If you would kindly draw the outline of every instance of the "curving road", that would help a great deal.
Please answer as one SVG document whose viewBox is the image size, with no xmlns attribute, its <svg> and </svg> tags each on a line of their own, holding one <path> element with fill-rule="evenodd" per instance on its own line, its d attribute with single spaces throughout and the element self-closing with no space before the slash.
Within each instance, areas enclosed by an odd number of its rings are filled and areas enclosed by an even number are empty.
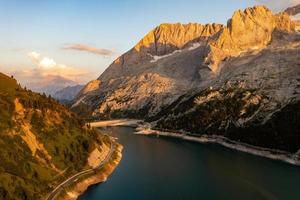
<svg viewBox="0 0 300 200">
<path fill-rule="evenodd" d="M 78 173 L 69 178 L 55 188 L 49 195 L 46 199 L 47 200 L 51 200 L 55 199 L 56 196 L 66 187 L 77 181 L 80 177 L 90 174 L 94 174 L 95 172 L 96 171 L 102 168 L 110 159 L 112 155 L 112 154 L 115 150 L 115 143 L 113 142 L 111 142 L 109 154 L 106 157 L 98 166 L 92 169 L 89 169 Z"/>
</svg>

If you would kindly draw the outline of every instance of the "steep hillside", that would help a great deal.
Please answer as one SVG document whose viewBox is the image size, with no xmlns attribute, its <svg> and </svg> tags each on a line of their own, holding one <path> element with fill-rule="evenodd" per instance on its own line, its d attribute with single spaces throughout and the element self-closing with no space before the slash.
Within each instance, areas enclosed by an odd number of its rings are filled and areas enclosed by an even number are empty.
<svg viewBox="0 0 300 200">
<path fill-rule="evenodd" d="M 105 137 L 91 129 L 85 128 L 83 122 L 72 113 L 53 99 L 45 95 L 41 95 L 22 88 L 17 84 L 16 80 L 0 73 L 0 147 L 1 151 L 0 158 L 0 199 L 14 199 L 18 200 L 33 199 L 44 199 L 51 189 L 67 177 L 83 169 L 88 167 L 87 162 L 90 153 L 97 148 L 101 152 L 109 147 L 110 143 L 109 138 Z"/>
</svg>

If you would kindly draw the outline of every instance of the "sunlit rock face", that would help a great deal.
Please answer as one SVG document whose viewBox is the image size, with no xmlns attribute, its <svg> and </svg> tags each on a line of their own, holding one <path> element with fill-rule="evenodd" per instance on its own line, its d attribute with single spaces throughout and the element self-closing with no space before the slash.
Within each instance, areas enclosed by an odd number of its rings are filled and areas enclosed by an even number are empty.
<svg viewBox="0 0 300 200">
<path fill-rule="evenodd" d="M 300 20 L 294 22 L 295 31 L 298 31 L 299 33 L 300 29 Z"/>
<path fill-rule="evenodd" d="M 152 60 L 154 56 L 161 56 L 169 54 L 177 50 L 183 49 L 194 43 L 207 41 L 209 38 L 223 28 L 223 25 L 216 24 L 212 24 L 203 25 L 194 23 L 186 24 L 182 24 L 178 23 L 176 24 L 162 24 L 151 31 L 142 39 L 130 50 L 124 54 L 114 61 L 100 77 L 99 80 L 105 81 L 114 77 L 118 77 L 121 75 L 132 75 L 140 70 L 144 70 L 143 64 L 145 64 Z"/>
<path fill-rule="evenodd" d="M 90 82 L 79 94 L 75 105 L 79 105 L 80 102 L 86 103 L 95 109 L 95 114 L 104 112 L 108 109 L 113 110 L 131 109 L 138 110 L 150 104 L 164 105 L 171 102 L 177 97 L 189 88 L 193 88 L 197 86 L 200 80 L 198 71 L 204 55 L 204 48 L 208 40 L 222 29 L 224 25 L 214 24 L 209 24 L 205 25 L 197 24 L 181 24 L 162 24 L 151 31 L 130 50 L 115 60 L 97 80 Z M 160 107 L 153 106 L 153 112 Z"/>
<path fill-rule="evenodd" d="M 236 56 L 245 51 L 256 49 L 261 49 L 267 46 L 271 40 L 273 31 L 276 29 L 284 31 L 292 31 L 292 23 L 289 17 L 286 13 L 281 13 L 274 15 L 270 10 L 265 7 L 261 6 L 257 6 L 252 8 L 248 8 L 243 11 L 239 10 L 234 13 L 232 17 L 228 22 L 227 27 L 222 29 L 217 37 L 209 41 L 209 46 L 208 44 L 209 52 L 208 56 L 206 59 L 206 64 L 208 64 L 213 72 L 217 72 L 219 69 L 220 62 L 227 57 Z"/>
<path fill-rule="evenodd" d="M 86 104 L 92 108 L 94 116 L 102 116 L 106 113 L 114 113 L 110 117 L 128 117 L 142 118 L 154 116 L 182 95 L 207 88 L 213 85 L 220 87 L 227 85 L 231 78 L 236 83 L 241 81 L 248 87 L 262 87 L 267 81 L 270 86 L 275 79 L 269 80 L 274 66 L 279 67 L 279 64 L 271 62 L 277 54 L 277 49 L 297 49 L 299 38 L 295 35 L 292 22 L 286 13 L 273 14 L 270 10 L 262 6 L 258 6 L 242 11 L 236 11 L 226 26 L 214 24 L 210 25 L 190 24 L 162 24 L 147 34 L 137 45 L 114 61 L 98 79 L 92 82 L 97 84 L 88 84 L 82 91 L 74 105 Z M 281 61 L 290 67 L 295 67 L 295 63 L 288 65 L 294 58 Z M 261 55 L 262 59 L 255 60 L 255 55 Z M 264 66 L 264 62 L 272 63 Z M 261 66 L 266 68 L 258 70 Z"/>
</svg>

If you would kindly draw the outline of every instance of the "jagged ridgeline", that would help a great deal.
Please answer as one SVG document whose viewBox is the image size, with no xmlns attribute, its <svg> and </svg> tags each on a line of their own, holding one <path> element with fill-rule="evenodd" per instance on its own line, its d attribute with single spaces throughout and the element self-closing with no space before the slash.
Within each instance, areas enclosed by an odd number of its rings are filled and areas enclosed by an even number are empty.
<svg viewBox="0 0 300 200">
<path fill-rule="evenodd" d="M 268 8 L 261 6 L 257 6 L 241 11 L 236 11 L 226 25 L 216 24 L 208 24 L 204 25 L 195 23 L 185 24 L 162 24 L 151 31 L 130 50 L 122 55 L 113 62 L 98 79 L 88 83 L 78 95 L 72 107 L 90 108 L 88 115 L 104 117 L 109 113 L 116 117 L 126 116 L 143 118 L 146 111 L 147 115 L 155 115 L 161 108 L 170 104 L 188 91 L 208 88 L 218 82 L 224 82 L 233 78 L 229 76 L 225 77 L 223 72 L 233 71 L 243 73 L 250 67 L 243 67 L 250 59 L 246 60 L 247 53 L 256 53 L 258 58 L 263 50 L 273 47 L 275 56 L 275 49 L 279 50 L 280 46 L 285 45 L 285 51 L 296 48 L 289 44 L 298 42 L 298 38 L 295 34 L 295 25 L 287 13 L 273 13 Z M 255 75 L 262 81 L 266 80 L 253 69 L 253 77 L 239 77 L 239 79 L 249 85 Z M 233 57 L 242 60 L 233 64 L 238 67 L 230 67 L 229 63 Z M 256 85 L 250 87 L 260 87 Z"/>
<path fill-rule="evenodd" d="M 100 147 L 105 144 L 109 145 L 109 139 L 93 130 L 84 127 L 84 122 L 76 117 L 74 114 L 50 97 L 32 92 L 32 91 L 24 89 L 18 85 L 16 80 L 0 73 L 0 147 L 1 151 L 0 156 L 0 199 L 38 199 L 45 198 L 46 194 L 51 191 L 50 187 L 55 186 L 67 177 L 85 168 L 88 155 L 95 147 Z"/>
</svg>

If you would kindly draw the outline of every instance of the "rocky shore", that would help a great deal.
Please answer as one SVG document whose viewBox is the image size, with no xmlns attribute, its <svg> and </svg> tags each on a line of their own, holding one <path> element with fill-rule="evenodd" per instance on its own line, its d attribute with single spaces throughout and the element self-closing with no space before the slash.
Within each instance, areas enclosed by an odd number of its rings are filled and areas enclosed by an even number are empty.
<svg viewBox="0 0 300 200">
<path fill-rule="evenodd" d="M 175 138 L 201 143 L 215 143 L 231 149 L 247 153 L 258 156 L 264 157 L 269 159 L 282 161 L 290 164 L 300 166 L 300 150 L 294 154 L 284 151 L 273 149 L 259 147 L 231 140 L 226 138 L 222 136 L 214 135 L 206 135 L 196 136 L 192 134 L 186 133 L 180 133 L 156 130 L 150 129 L 147 125 L 145 126 L 141 126 L 137 128 L 135 134 L 144 135 L 156 135 L 166 137 L 170 137 Z"/>
<path fill-rule="evenodd" d="M 75 200 L 89 188 L 90 186 L 101 183 L 106 181 L 107 179 L 113 172 L 120 162 L 122 157 L 122 152 L 123 146 L 119 144 L 116 144 L 115 150 L 112 156 L 112 159 L 100 170 L 95 173 L 95 174 L 85 178 L 82 178 L 79 180 L 74 184 L 65 189 L 61 194 L 61 195 L 56 198 L 59 200 Z"/>
</svg>

